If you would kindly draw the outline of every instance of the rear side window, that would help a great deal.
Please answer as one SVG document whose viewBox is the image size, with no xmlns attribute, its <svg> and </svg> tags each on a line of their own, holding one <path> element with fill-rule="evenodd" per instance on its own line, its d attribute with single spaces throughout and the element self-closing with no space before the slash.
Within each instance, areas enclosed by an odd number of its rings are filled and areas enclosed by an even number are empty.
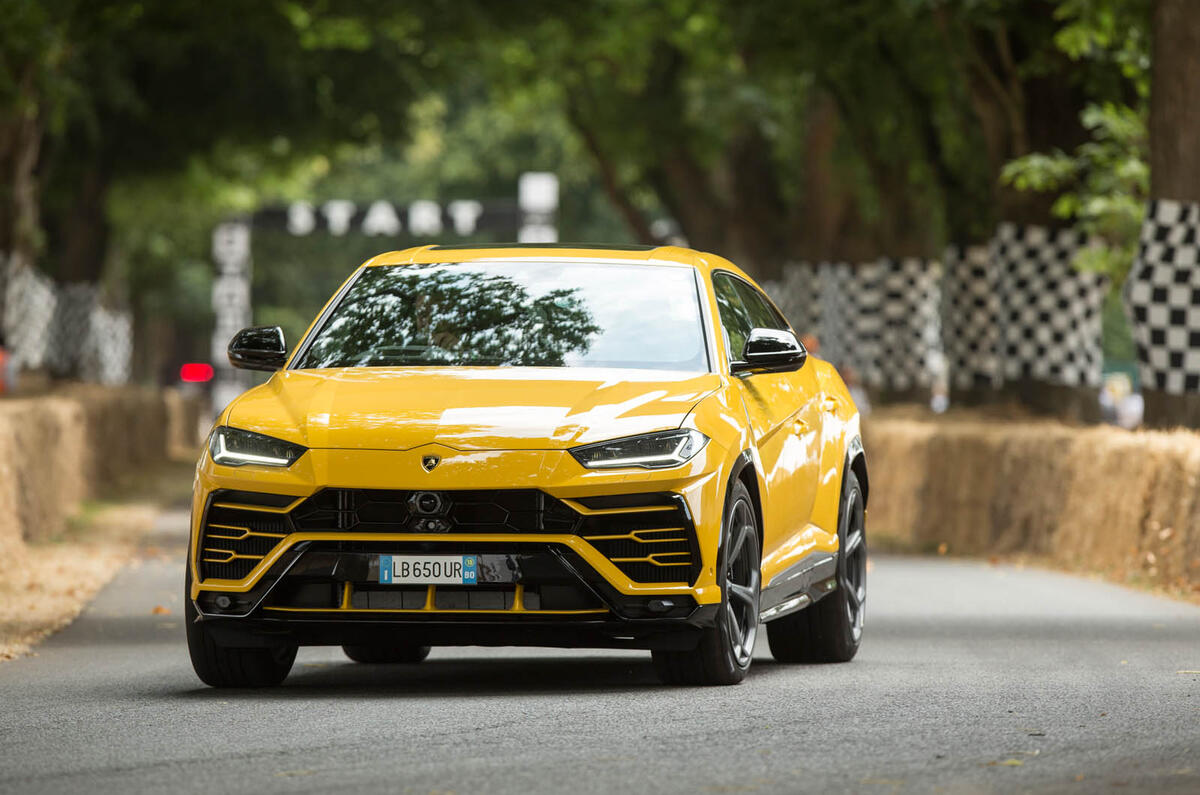
<svg viewBox="0 0 1200 795">
<path fill-rule="evenodd" d="M 760 292 L 749 284 L 740 280 L 731 279 L 742 298 L 752 321 L 754 328 L 763 328 L 790 331 L 788 324 Z"/>
<path fill-rule="evenodd" d="M 718 273 L 713 275 L 712 280 L 721 322 L 729 357 L 735 360 L 740 358 L 751 329 L 755 327 L 753 317 L 740 290 L 738 281 L 728 274 Z"/>
</svg>

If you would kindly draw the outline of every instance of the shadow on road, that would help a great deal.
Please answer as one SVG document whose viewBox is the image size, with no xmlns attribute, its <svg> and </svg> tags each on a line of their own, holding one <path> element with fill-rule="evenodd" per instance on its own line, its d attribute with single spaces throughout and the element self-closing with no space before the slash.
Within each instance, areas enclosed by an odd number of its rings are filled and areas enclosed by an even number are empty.
<svg viewBox="0 0 1200 795">
<path fill-rule="evenodd" d="M 284 685 L 278 688 L 258 690 L 223 690 L 199 688 L 175 692 L 179 698 L 228 700 L 242 698 L 270 701 L 311 698 L 315 695 L 352 699 L 389 696 L 423 698 L 433 696 L 449 697 L 512 696 L 516 697 L 570 693 L 603 693 L 637 692 L 663 687 L 657 679 L 647 654 L 644 659 L 625 657 L 492 658 L 429 660 L 418 665 L 368 665 L 353 663 L 298 663 Z"/>
</svg>

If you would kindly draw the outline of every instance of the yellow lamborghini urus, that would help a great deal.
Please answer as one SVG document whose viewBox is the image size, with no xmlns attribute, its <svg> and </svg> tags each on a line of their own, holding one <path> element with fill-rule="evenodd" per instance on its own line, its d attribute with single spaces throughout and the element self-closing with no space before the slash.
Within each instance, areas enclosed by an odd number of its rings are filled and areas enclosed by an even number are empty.
<svg viewBox="0 0 1200 795">
<path fill-rule="evenodd" d="M 279 327 L 243 329 L 228 346 L 233 365 L 274 373 L 223 409 L 197 468 L 186 579 L 187 641 L 199 679 L 216 687 L 275 685 L 287 677 L 299 645 L 341 645 L 350 660 L 366 663 L 417 663 L 439 644 L 646 648 L 665 683 L 731 685 L 745 678 L 761 623 L 778 662 L 850 661 L 860 645 L 865 604 L 867 475 L 856 408 L 833 366 L 809 356 L 778 309 L 742 271 L 721 257 L 676 247 L 431 246 L 380 255 L 353 272 L 289 354 Z"/>
</svg>

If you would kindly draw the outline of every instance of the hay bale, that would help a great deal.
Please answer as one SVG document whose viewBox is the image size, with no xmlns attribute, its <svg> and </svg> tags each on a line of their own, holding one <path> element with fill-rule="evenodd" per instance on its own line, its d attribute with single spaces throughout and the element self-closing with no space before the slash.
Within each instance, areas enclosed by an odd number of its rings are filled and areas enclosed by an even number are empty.
<svg viewBox="0 0 1200 795">
<path fill-rule="evenodd" d="M 167 399 L 160 393 L 145 389 L 75 386 L 51 396 L 0 401 L 0 554 L 19 557 L 26 542 L 44 541 L 62 533 L 70 516 L 76 512 L 83 500 L 100 495 L 129 472 L 167 459 L 170 449 Z M 186 413 L 198 417 L 199 407 L 181 409 Z"/>
<path fill-rule="evenodd" d="M 206 403 L 198 395 L 185 395 L 177 389 L 165 389 L 162 394 L 167 415 L 167 441 L 171 457 L 180 460 L 194 460 L 198 455 L 203 441 L 202 418 L 211 419 L 207 411 Z"/>
<path fill-rule="evenodd" d="M 931 424 L 898 420 L 884 425 L 869 422 L 863 429 L 870 479 L 869 519 L 873 537 L 905 544 L 917 543 L 916 533 L 924 525 L 925 512 L 921 503 L 921 496 L 929 466 L 930 438 L 936 431 Z M 886 476 L 876 479 L 876 470 L 883 470 Z"/>
<path fill-rule="evenodd" d="M 950 418 L 922 420 L 884 417 L 871 419 L 864 428 L 872 488 L 870 511 L 871 533 L 907 541 L 913 548 L 927 550 L 943 544 L 952 552 L 968 554 L 1030 553 L 1069 568 L 1099 571 L 1124 579 L 1192 590 L 1200 583 L 1200 434 L 1186 431 L 1133 433 L 1113 428 L 1081 428 L 1046 422 Z"/>
</svg>

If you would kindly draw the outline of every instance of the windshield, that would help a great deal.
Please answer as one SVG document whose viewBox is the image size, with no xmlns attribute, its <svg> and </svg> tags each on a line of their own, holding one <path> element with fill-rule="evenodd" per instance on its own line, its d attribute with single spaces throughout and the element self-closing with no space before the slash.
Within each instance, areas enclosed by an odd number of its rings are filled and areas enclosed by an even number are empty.
<svg viewBox="0 0 1200 795">
<path fill-rule="evenodd" d="M 461 263 L 368 267 L 352 284 L 313 335 L 294 368 L 445 366 L 599 367 L 701 371 L 709 368 L 694 271 L 685 267 L 569 262 L 471 262 Z"/>
</svg>

